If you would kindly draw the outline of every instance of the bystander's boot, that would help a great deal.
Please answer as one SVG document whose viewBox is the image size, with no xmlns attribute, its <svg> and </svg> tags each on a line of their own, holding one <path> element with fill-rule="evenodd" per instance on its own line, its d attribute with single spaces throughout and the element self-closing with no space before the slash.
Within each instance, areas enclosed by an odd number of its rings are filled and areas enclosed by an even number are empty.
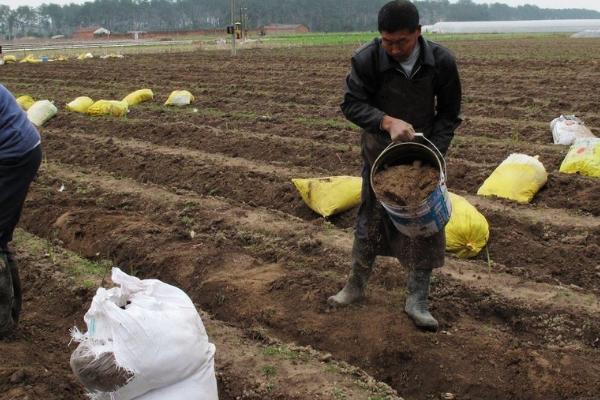
<svg viewBox="0 0 600 400">
<path fill-rule="evenodd" d="M 438 327 L 438 322 L 430 313 L 428 309 L 428 299 L 430 280 L 432 270 L 411 269 L 409 272 L 407 286 L 407 297 L 405 307 L 405 311 L 412 319 L 417 327 L 427 330 L 433 331 L 437 331 Z"/>
<path fill-rule="evenodd" d="M 354 258 L 352 264 L 352 268 L 350 276 L 344 288 L 335 295 L 328 298 L 328 305 L 332 307 L 348 305 L 363 299 L 366 286 L 372 271 L 372 265 L 360 263 L 357 258 Z"/>
<path fill-rule="evenodd" d="M 6 257 L 8 262 L 8 266 L 11 273 L 12 282 L 13 288 L 14 299 L 12 311 L 13 321 L 14 319 L 15 324 L 18 323 L 22 306 L 22 293 L 21 284 L 18 267 L 16 261 L 10 252 L 6 252 Z"/>
<path fill-rule="evenodd" d="M 16 324 L 13 316 L 14 308 L 14 290 L 12 280 L 12 276 L 6 254 L 0 250 L 0 338 L 6 336 L 12 332 Z"/>
</svg>

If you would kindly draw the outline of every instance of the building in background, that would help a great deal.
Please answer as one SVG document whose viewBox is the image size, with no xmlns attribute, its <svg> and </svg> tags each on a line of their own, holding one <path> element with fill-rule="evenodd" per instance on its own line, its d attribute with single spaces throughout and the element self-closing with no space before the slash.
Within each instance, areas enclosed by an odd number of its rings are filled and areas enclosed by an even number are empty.
<svg viewBox="0 0 600 400">
<path fill-rule="evenodd" d="M 309 28 L 302 24 L 268 24 L 270 25 L 265 25 L 260 28 L 259 31 L 261 35 L 286 34 L 290 34 L 305 33 L 309 32 Z"/>
</svg>

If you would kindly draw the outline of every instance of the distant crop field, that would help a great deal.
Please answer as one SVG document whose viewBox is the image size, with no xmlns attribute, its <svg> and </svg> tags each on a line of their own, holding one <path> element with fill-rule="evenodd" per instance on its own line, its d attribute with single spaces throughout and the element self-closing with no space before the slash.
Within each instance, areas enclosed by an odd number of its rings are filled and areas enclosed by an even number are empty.
<svg viewBox="0 0 600 400">
<path fill-rule="evenodd" d="M 182 43 L 165 41 L 155 45 L 137 44 L 133 43 L 116 47 L 108 40 L 103 47 L 102 42 L 93 42 L 89 47 L 85 47 L 85 42 L 74 42 L 78 47 L 74 48 L 66 43 L 65 48 L 51 49 L 39 49 L 15 51 L 10 50 L 5 54 L 13 54 L 19 58 L 23 58 L 31 54 L 36 57 L 46 56 L 55 57 L 61 55 L 69 57 L 76 57 L 80 54 L 90 52 L 95 56 L 99 56 L 111 54 L 128 54 L 132 55 L 183 52 L 202 50 L 229 50 L 231 46 L 231 35 L 225 35 L 218 36 L 210 36 L 202 35 L 187 37 L 188 43 Z M 340 46 L 350 46 L 359 47 L 379 36 L 378 32 L 367 32 L 310 33 L 302 34 L 292 34 L 259 36 L 253 35 L 249 36 L 248 40 L 236 40 L 236 48 L 241 51 L 245 49 L 283 47 Z M 550 42 L 555 39 L 564 39 L 569 35 L 563 34 L 427 34 L 423 35 L 433 41 L 443 42 L 464 41 L 474 41 L 519 40 L 530 39 Z M 45 42 L 40 42 L 38 47 L 44 47 Z"/>
<path fill-rule="evenodd" d="M 261 39 L 265 42 L 294 45 L 302 45 L 306 46 L 321 45 L 345 45 L 364 44 L 379 36 L 379 34 L 376 30 L 371 32 L 352 32 L 330 33 L 310 33 L 294 35 L 266 36 Z M 423 35 L 431 40 L 438 41 L 489 40 L 513 40 L 531 38 L 563 38 L 568 35 L 562 34 L 459 34 L 435 34 L 427 33 Z"/>
</svg>

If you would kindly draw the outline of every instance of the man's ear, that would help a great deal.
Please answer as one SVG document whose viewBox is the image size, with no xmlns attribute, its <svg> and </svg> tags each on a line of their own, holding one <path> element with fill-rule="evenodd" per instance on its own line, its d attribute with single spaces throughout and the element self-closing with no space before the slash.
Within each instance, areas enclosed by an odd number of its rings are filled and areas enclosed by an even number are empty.
<svg viewBox="0 0 600 400">
<path fill-rule="evenodd" d="M 421 27 L 423 26 L 419 25 L 418 25 L 415 31 L 419 34 L 417 35 L 421 35 Z"/>
</svg>

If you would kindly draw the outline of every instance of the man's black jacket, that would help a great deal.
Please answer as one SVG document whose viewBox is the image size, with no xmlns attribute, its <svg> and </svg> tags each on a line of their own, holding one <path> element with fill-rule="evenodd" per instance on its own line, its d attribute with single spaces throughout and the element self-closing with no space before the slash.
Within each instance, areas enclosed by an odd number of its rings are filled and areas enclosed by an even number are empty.
<svg viewBox="0 0 600 400">
<path fill-rule="evenodd" d="M 377 135 L 384 135 L 389 138 L 389 134 L 380 129 L 381 122 L 385 114 L 378 105 L 378 94 L 381 90 L 382 78 L 387 74 L 392 73 L 405 74 L 400 65 L 386 53 L 381 44 L 381 39 L 377 38 L 370 43 L 357 50 L 352 59 L 352 69 L 346 80 L 346 92 L 341 108 L 347 119 L 359 126 L 369 133 Z M 429 139 L 445 154 L 454 135 L 454 131 L 461 123 L 460 115 L 461 101 L 461 86 L 455 58 L 447 49 L 435 43 L 419 37 L 421 48 L 420 56 L 409 79 L 423 79 L 427 77 L 433 77 L 433 92 L 435 96 L 435 114 L 429 124 L 428 132 L 424 132 Z M 409 103 L 401 107 L 412 107 Z M 396 101 L 393 99 L 388 99 L 384 101 Z"/>
</svg>

